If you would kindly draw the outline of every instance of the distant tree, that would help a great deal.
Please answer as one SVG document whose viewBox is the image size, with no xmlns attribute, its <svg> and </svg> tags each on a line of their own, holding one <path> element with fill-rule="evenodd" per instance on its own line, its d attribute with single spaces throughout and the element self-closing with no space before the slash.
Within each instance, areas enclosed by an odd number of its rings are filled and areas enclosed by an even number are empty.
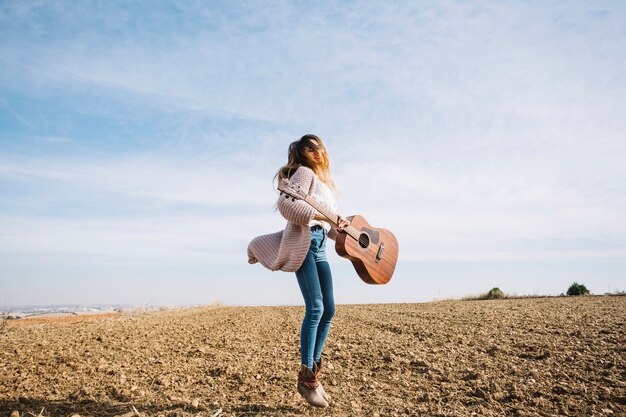
<svg viewBox="0 0 626 417">
<path fill-rule="evenodd" d="M 575 282 L 568 288 L 567 293 L 568 296 L 572 296 L 585 295 L 590 294 L 590 292 L 583 284 L 579 284 Z"/>
<path fill-rule="evenodd" d="M 487 299 L 501 299 L 505 297 L 505 295 L 498 287 L 494 287 L 487 293 L 486 298 Z"/>
</svg>

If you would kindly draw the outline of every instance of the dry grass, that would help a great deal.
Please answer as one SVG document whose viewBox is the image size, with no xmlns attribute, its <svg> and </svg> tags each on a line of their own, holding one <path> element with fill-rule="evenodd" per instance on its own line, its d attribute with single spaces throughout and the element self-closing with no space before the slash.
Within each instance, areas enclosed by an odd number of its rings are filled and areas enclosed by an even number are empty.
<svg viewBox="0 0 626 417">
<path fill-rule="evenodd" d="M 3 312 L 0 316 L 0 332 L 5 332 L 8 327 L 8 316 L 4 313 Z"/>
</svg>

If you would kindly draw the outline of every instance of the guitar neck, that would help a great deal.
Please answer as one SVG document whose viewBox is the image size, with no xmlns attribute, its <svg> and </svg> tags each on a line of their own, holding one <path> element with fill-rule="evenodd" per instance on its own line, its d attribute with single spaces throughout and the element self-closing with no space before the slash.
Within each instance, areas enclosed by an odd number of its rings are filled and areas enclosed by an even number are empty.
<svg viewBox="0 0 626 417">
<path fill-rule="evenodd" d="M 335 213 L 329 210 L 310 196 L 306 196 L 303 200 L 314 208 L 330 221 L 329 222 L 336 226 L 338 225 L 339 216 Z M 358 240 L 360 233 L 355 228 L 351 226 L 347 226 L 342 230 L 355 239 Z"/>
</svg>

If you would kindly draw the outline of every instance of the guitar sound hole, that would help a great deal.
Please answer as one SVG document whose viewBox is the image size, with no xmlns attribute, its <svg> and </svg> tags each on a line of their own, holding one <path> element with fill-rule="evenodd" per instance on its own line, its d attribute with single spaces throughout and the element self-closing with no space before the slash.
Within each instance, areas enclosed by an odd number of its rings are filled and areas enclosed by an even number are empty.
<svg viewBox="0 0 626 417">
<path fill-rule="evenodd" d="M 362 233 L 359 237 L 359 244 L 361 247 L 362 248 L 366 248 L 369 246 L 370 240 L 369 236 L 365 233 Z"/>
</svg>

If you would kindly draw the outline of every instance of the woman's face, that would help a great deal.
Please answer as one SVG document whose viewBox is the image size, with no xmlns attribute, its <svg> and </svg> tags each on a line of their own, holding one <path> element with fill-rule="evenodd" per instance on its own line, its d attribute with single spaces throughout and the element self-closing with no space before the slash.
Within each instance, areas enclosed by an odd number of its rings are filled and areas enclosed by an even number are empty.
<svg viewBox="0 0 626 417">
<path fill-rule="evenodd" d="M 322 158 L 321 151 L 318 150 L 308 146 L 305 147 L 305 152 L 311 159 L 315 161 L 316 164 L 320 164 L 322 162 Z M 312 140 L 310 141 L 317 145 L 317 141 L 316 140 Z"/>
</svg>

